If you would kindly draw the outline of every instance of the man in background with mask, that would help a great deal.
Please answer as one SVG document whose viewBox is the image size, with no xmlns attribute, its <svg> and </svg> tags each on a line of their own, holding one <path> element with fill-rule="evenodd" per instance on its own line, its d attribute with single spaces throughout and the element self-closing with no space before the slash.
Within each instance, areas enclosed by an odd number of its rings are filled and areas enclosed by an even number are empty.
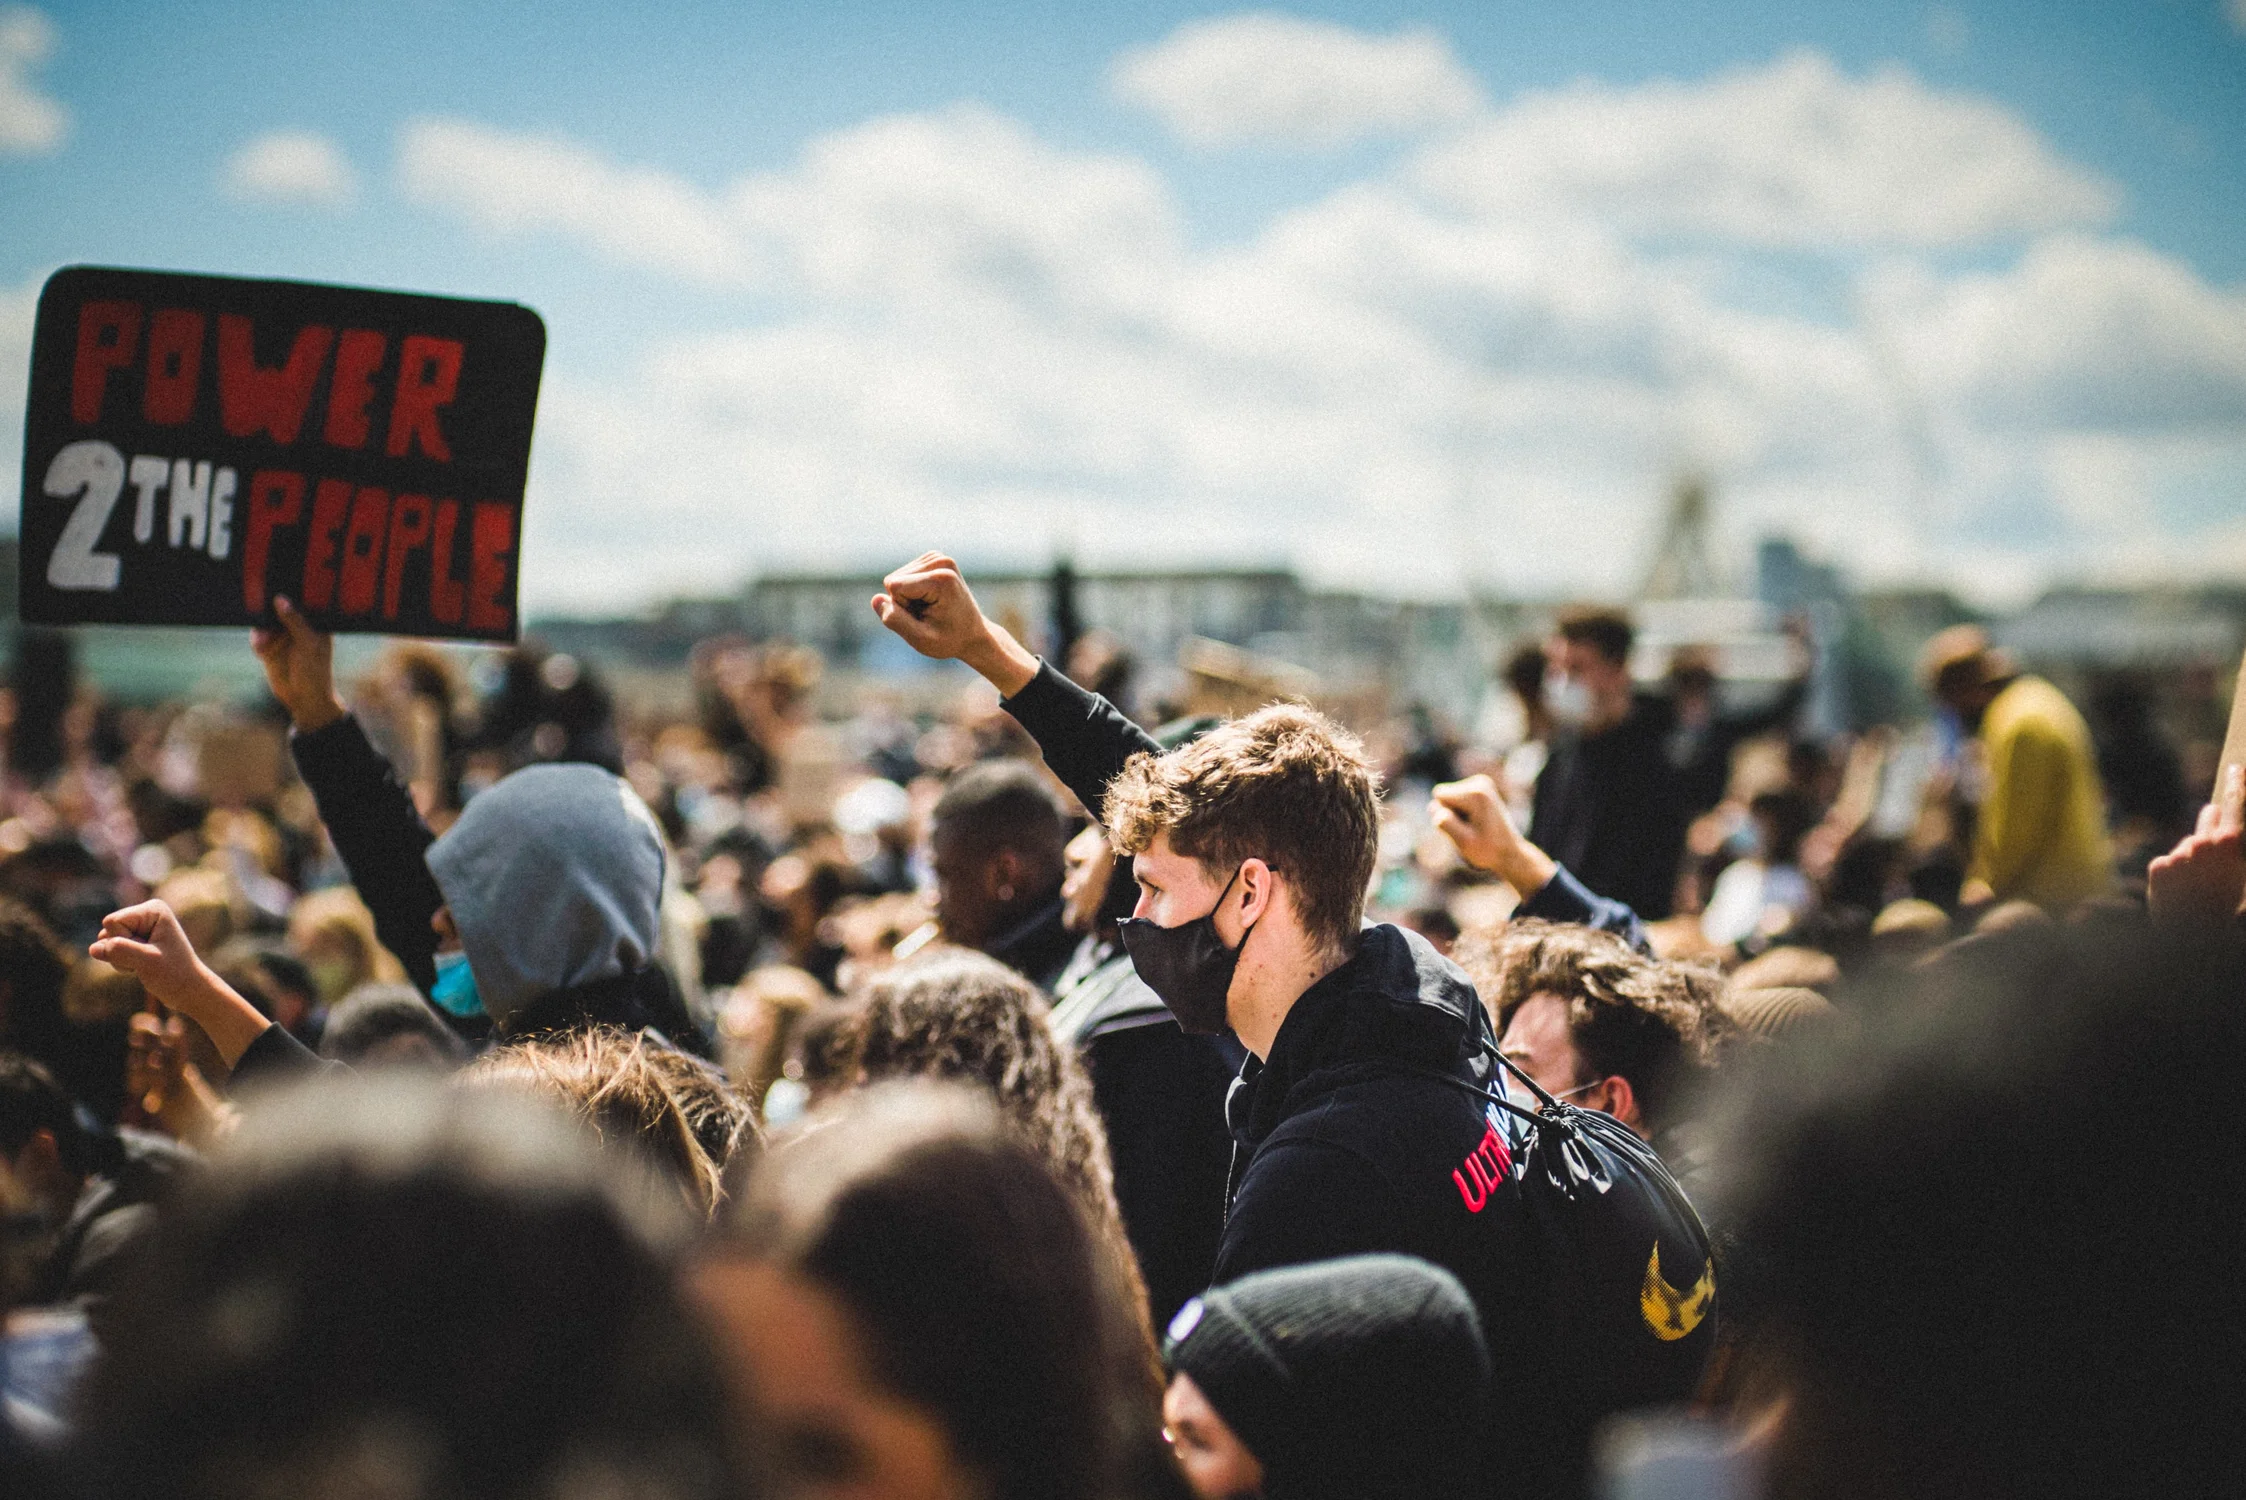
<svg viewBox="0 0 2246 1500">
<path fill-rule="evenodd" d="M 1275 703 L 1167 752 L 1109 703 L 1070 682 L 983 614 L 951 558 L 931 552 L 889 575 L 872 606 L 883 624 L 930 658 L 961 660 L 986 678 L 1037 742 L 1050 768 L 1103 820 L 1119 854 L 1132 855 L 1139 900 L 1119 931 L 1138 973 L 1190 1034 L 1231 1030 L 1250 1054 L 1226 1103 L 1234 1150 L 1228 1208 L 1212 1277 L 1217 1283 L 1269 1268 L 1372 1252 L 1410 1253 L 1451 1271 L 1469 1289 L 1488 1331 L 1507 1408 L 1506 1464 L 1514 1493 L 1543 1494 L 1583 1460 L 1568 1434 L 1587 1430 L 1589 1414 L 1539 1376 L 1538 1312 L 1549 1295 L 1525 1239 L 1530 1231 L 1514 1161 L 1519 1127 L 1483 1093 L 1497 1086 L 1490 1019 L 1464 975 L 1417 935 L 1361 921 L 1380 829 L 1377 781 L 1354 737 L 1310 708 Z"/>
<path fill-rule="evenodd" d="M 1528 838 L 1599 894 L 1623 903 L 1649 922 L 1670 916 L 1686 828 L 1682 794 L 1664 743 L 1672 720 L 1659 698 L 1635 693 L 1628 664 L 1636 633 L 1627 613 L 1610 608 L 1582 606 L 1562 611 L 1547 649 L 1545 697 L 1556 727 L 1547 762 L 1537 781 Z"/>
</svg>

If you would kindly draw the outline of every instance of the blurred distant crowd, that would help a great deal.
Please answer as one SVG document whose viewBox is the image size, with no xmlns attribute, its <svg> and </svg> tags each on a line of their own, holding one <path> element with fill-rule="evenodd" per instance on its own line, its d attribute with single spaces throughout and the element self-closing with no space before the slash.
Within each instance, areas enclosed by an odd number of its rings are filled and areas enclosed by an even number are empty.
<svg viewBox="0 0 2246 1500">
<path fill-rule="evenodd" d="M 1312 716 L 1378 788 L 1361 920 L 1457 993 L 1492 1056 L 1412 1060 L 1393 1038 L 1330 1044 L 1455 1075 L 1468 1134 L 1432 1179 L 1447 1211 L 1473 1213 L 1527 1167 L 1535 1117 L 1616 1121 L 1613 1161 L 1683 1193 L 1697 1260 L 1666 1227 L 1618 1273 L 1657 1342 L 1703 1333 L 1688 1374 L 1568 1408 L 1569 1443 L 1509 1472 L 1509 1362 L 1484 1248 L 1326 1224 L 1318 1187 L 1257 1162 L 1298 1123 L 1273 1080 L 1295 1044 L 1243 1022 L 1249 945 L 1266 849 L 1192 820 L 1258 763 L 1233 737 L 1267 695 L 1253 679 L 1144 694 L 1142 664 L 1105 631 L 1052 642 L 1029 688 L 983 667 L 865 681 L 786 641 L 705 640 L 679 683 L 621 697 L 595 664 L 530 643 L 500 654 L 394 643 L 323 706 L 326 642 L 280 630 L 259 642 L 276 694 L 260 703 L 111 703 L 73 674 L 68 637 L 25 633 L 0 710 L 0 1129 L 9 1493 L 1086 1495 L 1567 1494 L 1660 1469 L 1698 1495 L 2079 1493 L 2133 1471 L 2100 1446 L 2129 1424 L 2177 1461 L 2204 1440 L 2130 1396 L 2094 1419 L 2035 1366 L 2075 1342 L 2117 1393 L 2162 1336 L 2219 1363 L 2155 1284 L 2203 1287 L 2189 1180 L 2236 1206 L 2235 1172 L 2179 1125 L 2144 1154 L 2197 1154 L 2097 1203 L 2062 1185 L 2138 1170 L 2092 1106 L 2176 1099 L 2238 1056 L 2234 807 L 2246 788 L 2215 786 L 2214 729 L 2174 736 L 2142 679 L 2102 680 L 2080 706 L 1965 626 L 1926 643 L 1921 719 L 1820 739 L 1801 731 L 1813 645 L 1795 625 L 1796 676 L 1746 692 L 1697 647 L 1640 681 L 1629 613 L 1584 606 L 1502 661 L 1475 725 L 1404 703 Z M 1145 791 L 1140 847 L 1054 740 L 1105 713 L 1147 764 L 1246 759 Z M 1190 954 L 1158 882 L 1168 852 L 1200 860 L 1226 916 Z M 581 1161 L 583 1139 L 631 1161 L 636 1189 Z M 1597 1429 L 1591 1421 L 1654 1405 L 1698 1414 Z M 1386 1160 L 1330 1122 L 1319 1150 Z M 1435 1108 L 1345 1091 L 1332 1110 Z M 2200 1321 L 2236 1331 L 2236 1284 Z M 957 607 L 892 586 L 894 611 Z"/>
</svg>

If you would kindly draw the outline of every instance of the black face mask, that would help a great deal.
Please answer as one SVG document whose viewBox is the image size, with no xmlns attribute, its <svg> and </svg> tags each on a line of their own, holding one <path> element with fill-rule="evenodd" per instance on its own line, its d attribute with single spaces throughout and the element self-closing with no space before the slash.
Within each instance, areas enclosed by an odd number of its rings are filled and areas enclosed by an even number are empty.
<svg viewBox="0 0 2246 1500">
<path fill-rule="evenodd" d="M 1120 940 L 1130 956 L 1136 973 L 1171 1011 L 1185 1033 L 1197 1035 L 1219 1035 L 1227 1029 L 1226 999 L 1248 931 L 1243 932 L 1240 944 L 1227 949 L 1217 932 L 1214 915 L 1223 905 L 1239 873 L 1237 869 L 1209 914 L 1167 928 L 1140 918 L 1123 918 L 1118 924 Z"/>
</svg>

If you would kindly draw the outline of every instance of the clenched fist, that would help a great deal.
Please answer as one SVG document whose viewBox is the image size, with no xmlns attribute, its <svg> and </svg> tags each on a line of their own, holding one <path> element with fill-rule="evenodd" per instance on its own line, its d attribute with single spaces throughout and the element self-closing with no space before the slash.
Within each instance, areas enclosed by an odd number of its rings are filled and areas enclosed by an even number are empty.
<svg viewBox="0 0 2246 1500">
<path fill-rule="evenodd" d="M 872 606 L 881 623 L 925 656 L 940 660 L 960 660 L 991 682 L 1005 698 L 1017 695 L 1037 674 L 1039 661 L 1006 631 L 982 613 L 953 558 L 930 551 L 885 577 L 883 592 L 873 597 Z"/>
<path fill-rule="evenodd" d="M 1525 901 L 1550 881 L 1557 868 L 1556 862 L 1519 832 L 1492 778 L 1485 774 L 1432 788 L 1431 807 L 1434 826 L 1453 842 L 1466 864 L 1501 878 Z"/>
</svg>

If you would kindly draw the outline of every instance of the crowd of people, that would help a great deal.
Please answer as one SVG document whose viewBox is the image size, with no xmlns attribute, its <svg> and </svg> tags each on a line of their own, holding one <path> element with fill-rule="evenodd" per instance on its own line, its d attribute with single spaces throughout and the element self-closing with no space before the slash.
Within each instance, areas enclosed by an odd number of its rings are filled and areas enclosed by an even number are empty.
<svg viewBox="0 0 2246 1500">
<path fill-rule="evenodd" d="M 870 608 L 908 647 L 973 674 L 948 700 L 832 683 L 803 647 L 718 638 L 695 652 L 690 707 L 623 711 L 588 664 L 526 644 L 477 689 L 452 655 L 399 644 L 356 683 L 286 599 L 255 640 L 269 703 L 112 706 L 68 680 L 66 642 L 27 636 L 0 720 L 8 767 L 0 808 L 0 1490 L 9 1496 L 187 1495 L 970 1497 L 2042 1496 L 2214 1490 L 2236 1469 L 2212 1396 L 2242 1359 L 2226 1227 L 2241 1131 L 2227 1093 L 2246 1058 L 2246 767 L 2202 785 L 2119 687 L 2082 714 L 1970 626 L 1936 635 L 1919 664 L 1931 721 L 1817 742 L 1799 732 L 1811 650 L 1773 697 L 1734 703 L 1708 652 L 1682 650 L 1648 683 L 1627 612 L 1576 608 L 1503 666 L 1512 733 L 1452 735 L 1424 711 L 1358 727 L 1296 700 L 1226 715 L 1134 693 L 1130 657 L 1098 632 L 1042 657 L 981 608 L 954 562 L 929 553 L 891 574 Z"/>
</svg>

